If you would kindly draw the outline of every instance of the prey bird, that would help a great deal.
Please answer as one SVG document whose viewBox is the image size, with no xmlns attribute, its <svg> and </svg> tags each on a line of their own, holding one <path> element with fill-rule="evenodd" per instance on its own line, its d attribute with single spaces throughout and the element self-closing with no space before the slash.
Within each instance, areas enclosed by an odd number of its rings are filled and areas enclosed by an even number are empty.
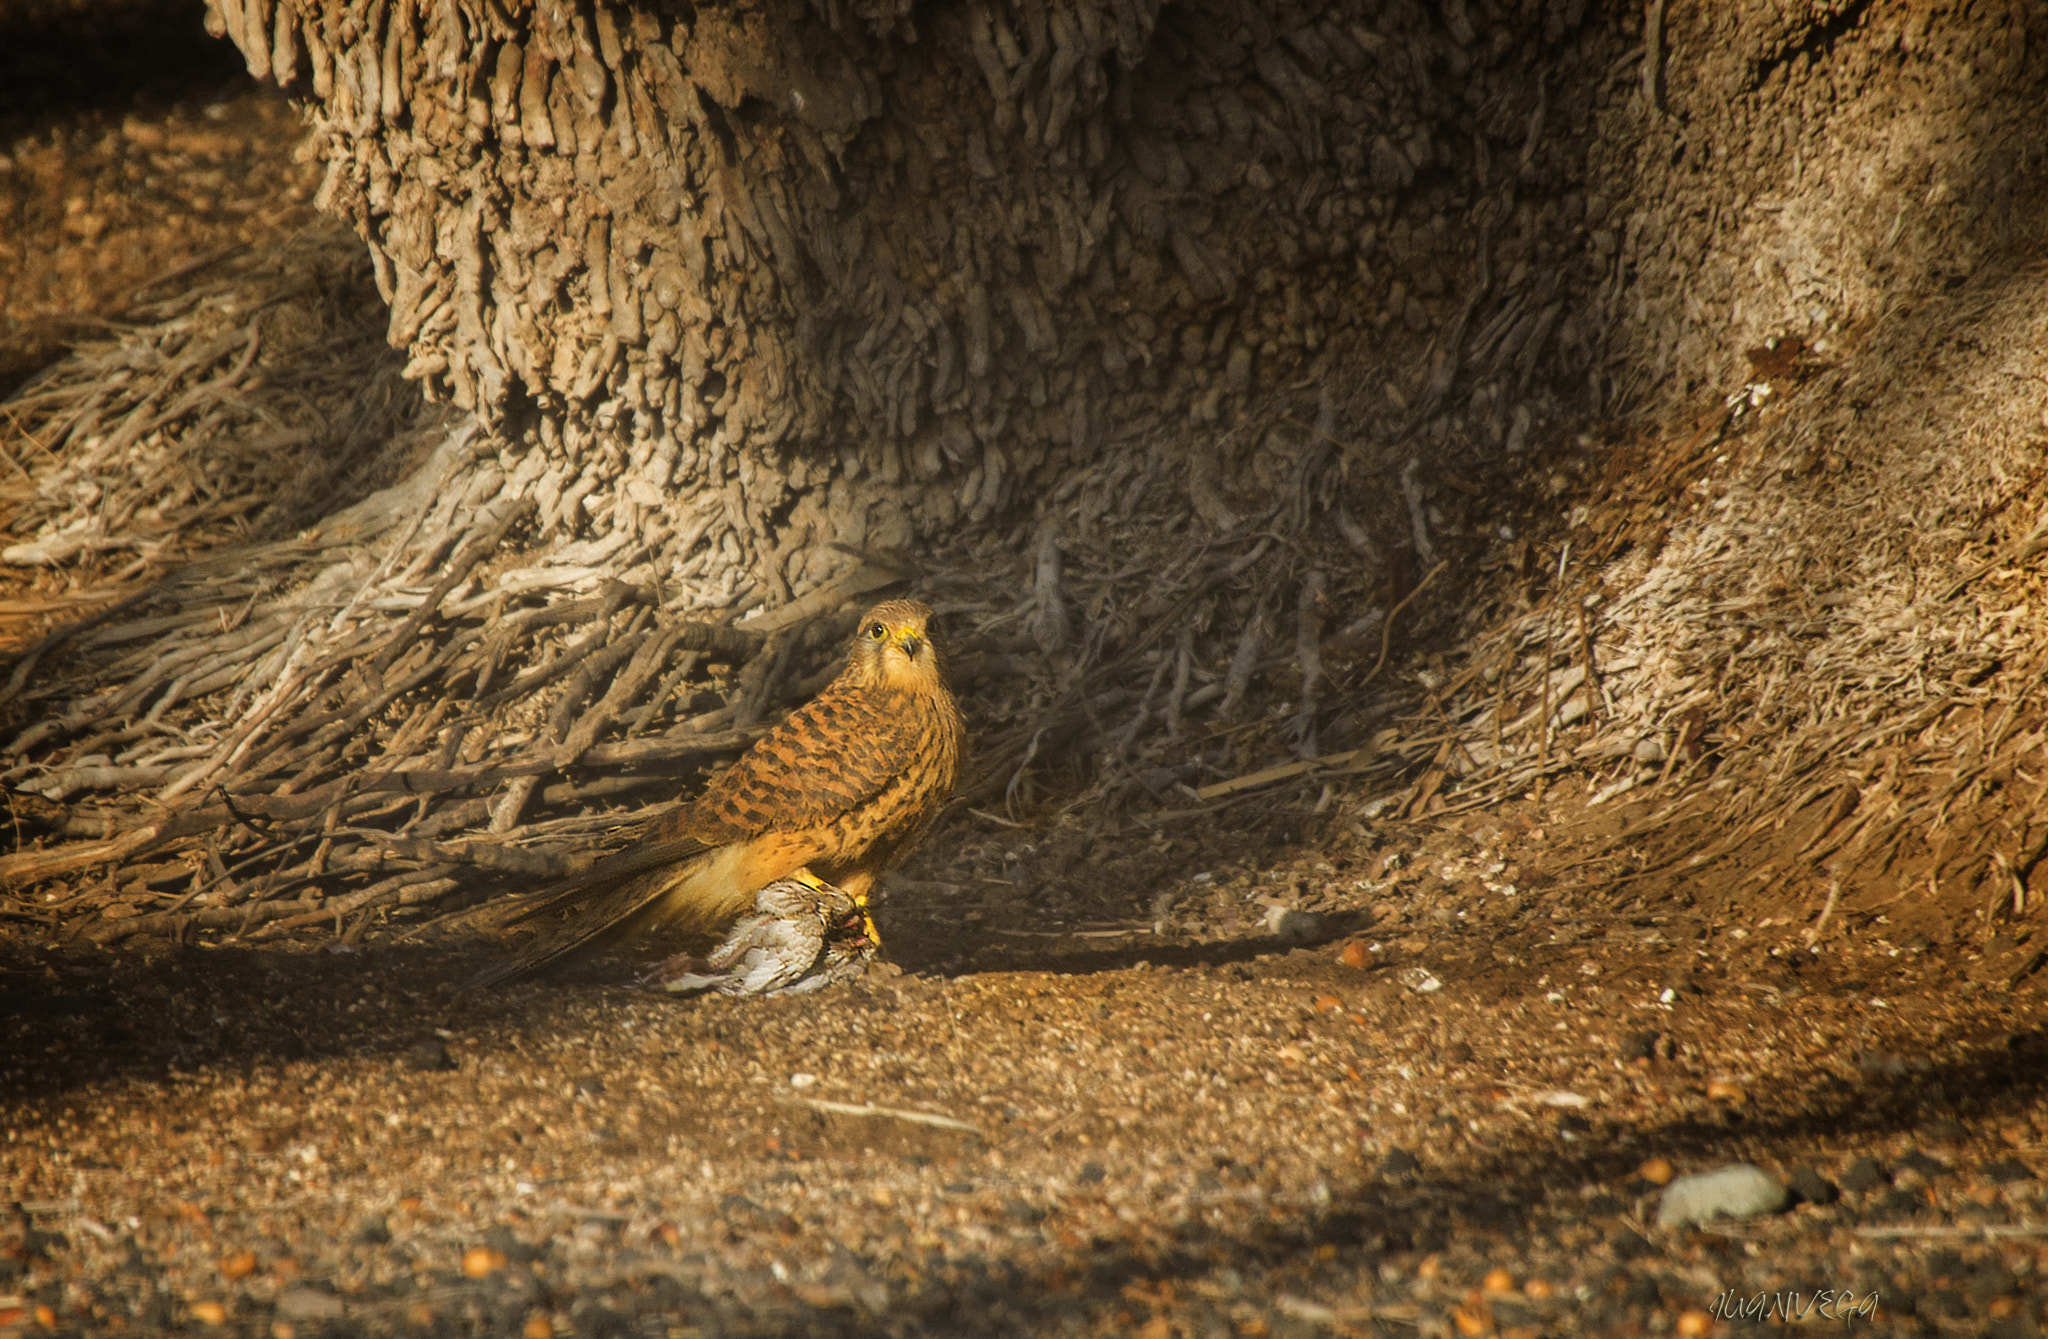
<svg viewBox="0 0 2048 1339">
<path fill-rule="evenodd" d="M 880 945 L 870 916 L 842 890 L 802 872 L 768 885 L 755 898 L 753 913 L 742 917 L 718 946 L 702 959 L 684 955 L 662 963 L 638 983 L 644 988 L 680 994 L 711 993 L 737 996 L 801 994 L 862 976 Z"/>
<path fill-rule="evenodd" d="M 964 725 L 946 677 L 944 657 L 930 635 L 930 607 L 910 599 L 879 603 L 860 618 L 844 669 L 825 689 L 762 737 L 695 800 L 651 824 L 639 843 L 538 894 L 512 920 L 561 918 L 516 955 L 473 978 L 468 988 L 524 980 L 641 931 L 660 928 L 716 936 L 751 911 L 761 890 L 800 871 L 837 888 L 862 910 L 878 874 L 901 860 L 923 839 L 951 794 L 962 761 Z"/>
</svg>

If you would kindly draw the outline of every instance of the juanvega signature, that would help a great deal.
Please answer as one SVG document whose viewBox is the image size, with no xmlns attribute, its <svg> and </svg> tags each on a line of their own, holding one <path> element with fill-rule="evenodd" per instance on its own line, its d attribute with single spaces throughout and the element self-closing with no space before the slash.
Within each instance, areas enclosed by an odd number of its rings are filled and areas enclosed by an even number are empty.
<svg viewBox="0 0 2048 1339">
<path fill-rule="evenodd" d="M 1709 1313 L 1720 1319 L 1762 1322 L 1774 1318 L 1790 1323 L 1813 1319 L 1854 1321 L 1871 1317 L 1879 1303 L 1879 1294 L 1875 1291 L 1860 1296 L 1852 1290 L 1823 1289 L 1812 1293 L 1803 1293 L 1796 1290 L 1772 1293 L 1760 1292 L 1744 1296 L 1728 1292 L 1721 1293 L 1708 1308 Z"/>
</svg>

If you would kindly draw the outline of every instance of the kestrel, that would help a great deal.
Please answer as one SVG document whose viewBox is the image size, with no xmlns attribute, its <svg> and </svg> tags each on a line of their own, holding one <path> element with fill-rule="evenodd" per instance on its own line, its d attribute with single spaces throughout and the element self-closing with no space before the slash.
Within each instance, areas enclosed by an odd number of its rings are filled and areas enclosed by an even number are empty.
<svg viewBox="0 0 2048 1339">
<path fill-rule="evenodd" d="M 641 986 L 673 993 L 708 992 L 729 995 L 794 995 L 862 976 L 879 946 L 870 917 L 842 890 L 802 872 L 770 884 L 755 896 L 753 913 L 742 917 L 718 947 L 704 958 L 681 957 L 664 963 L 642 980 Z"/>
<path fill-rule="evenodd" d="M 522 979 L 647 928 L 669 927 L 715 935 L 753 908 L 761 890 L 804 869 L 839 889 L 861 909 L 878 874 L 901 860 L 923 839 L 949 797 L 961 764 L 964 726 L 947 680 L 943 655 L 929 635 L 930 608 L 918 601 L 896 600 L 872 607 L 859 621 L 845 668 L 817 697 L 785 718 L 693 801 L 653 824 L 641 842 L 539 896 L 514 920 L 567 912 L 566 923 L 469 983 L 474 987 Z"/>
</svg>

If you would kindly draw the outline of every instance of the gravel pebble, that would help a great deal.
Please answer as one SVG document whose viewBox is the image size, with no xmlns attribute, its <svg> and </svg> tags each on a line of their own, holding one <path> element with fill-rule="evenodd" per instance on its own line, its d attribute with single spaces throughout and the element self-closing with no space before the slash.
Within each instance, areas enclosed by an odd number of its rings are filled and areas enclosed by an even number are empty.
<svg viewBox="0 0 2048 1339">
<path fill-rule="evenodd" d="M 1927 1179 L 1949 1176 L 1953 1174 L 1951 1167 L 1946 1163 L 1919 1150 L 1915 1149 L 1907 1152 L 1898 1159 L 1899 1169 L 1912 1171 Z"/>
<path fill-rule="evenodd" d="M 1280 907 L 1269 908 L 1264 923 L 1269 932 L 1283 938 L 1299 941 L 1310 941 L 1326 935 L 1329 925 L 1329 918 L 1321 914 Z"/>
<path fill-rule="evenodd" d="M 1788 1186 L 1801 1202 L 1817 1205 L 1834 1204 L 1839 1198 L 1839 1190 L 1815 1168 L 1809 1165 L 1802 1165 L 1792 1170 L 1787 1179 Z"/>
<path fill-rule="evenodd" d="M 307 1286 L 295 1286 L 278 1294 L 275 1305 L 277 1315 L 286 1320 L 318 1321 L 340 1317 L 346 1308 L 343 1299 L 331 1293 Z"/>
<path fill-rule="evenodd" d="M 1620 1058 L 1625 1062 L 1654 1059 L 1660 1033 L 1653 1030 L 1647 1030 L 1630 1034 L 1623 1042 L 1620 1051 Z"/>
<path fill-rule="evenodd" d="M 1787 1188 L 1760 1168 L 1739 1163 L 1710 1172 L 1677 1178 L 1664 1190 L 1656 1220 L 1659 1227 L 1679 1227 L 1691 1224 L 1704 1225 L 1719 1217 L 1746 1218 L 1777 1212 L 1785 1207 L 1789 1199 Z"/>
<path fill-rule="evenodd" d="M 1859 1195 L 1866 1194 L 1890 1183 L 1890 1176 L 1876 1160 L 1866 1155 L 1854 1159 L 1842 1175 L 1840 1183 L 1842 1189 Z"/>
<path fill-rule="evenodd" d="M 1404 1177 L 1416 1175 L 1422 1170 L 1422 1164 L 1412 1152 L 1395 1146 L 1388 1151 L 1379 1164 L 1380 1173 L 1384 1176 L 1393 1177 Z"/>
<path fill-rule="evenodd" d="M 406 1052 L 405 1062 L 409 1068 L 421 1072 L 449 1072 L 457 1070 L 458 1066 L 445 1043 L 438 1039 L 431 1038 L 418 1042 Z"/>
</svg>

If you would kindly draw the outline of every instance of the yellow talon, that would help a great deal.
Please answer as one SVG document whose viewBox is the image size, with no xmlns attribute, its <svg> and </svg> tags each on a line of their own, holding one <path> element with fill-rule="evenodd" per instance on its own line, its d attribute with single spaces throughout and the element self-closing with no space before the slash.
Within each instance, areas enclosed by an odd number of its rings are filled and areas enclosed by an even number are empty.
<svg viewBox="0 0 2048 1339">
<path fill-rule="evenodd" d="M 860 912 L 864 931 L 878 951 L 882 946 L 882 940 L 869 908 L 868 898 L 865 893 L 853 899 Z"/>
</svg>

